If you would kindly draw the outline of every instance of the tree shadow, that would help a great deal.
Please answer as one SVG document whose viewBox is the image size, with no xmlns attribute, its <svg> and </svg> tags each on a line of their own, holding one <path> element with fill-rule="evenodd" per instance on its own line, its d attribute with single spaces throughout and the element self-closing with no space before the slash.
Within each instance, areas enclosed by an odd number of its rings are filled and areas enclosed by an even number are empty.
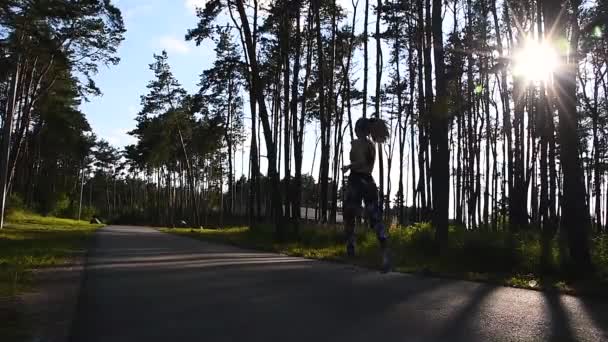
<svg viewBox="0 0 608 342">
<path fill-rule="evenodd" d="M 548 341 L 576 341 L 576 338 L 573 332 L 570 318 L 563 305 L 560 294 L 557 291 L 549 290 L 542 293 L 549 310 L 549 314 L 550 330 L 548 336 Z"/>
<path fill-rule="evenodd" d="M 470 298 L 465 306 L 460 309 L 439 332 L 434 340 L 441 341 L 453 341 L 457 340 L 462 341 L 467 341 L 474 340 L 476 331 L 475 324 L 479 318 L 478 314 L 481 308 L 483 302 L 491 293 L 495 291 L 497 287 L 491 285 L 479 284 L 472 294 L 466 294 Z"/>
<path fill-rule="evenodd" d="M 532 335 L 528 335 L 529 340 L 559 341 L 596 340 L 607 340 L 606 329 L 607 318 L 601 314 L 608 312 L 608 305 L 595 303 L 588 306 L 596 310 L 589 315 L 594 317 L 593 321 L 586 323 L 582 321 L 580 326 L 574 326 L 575 315 L 580 315 L 573 303 L 566 304 L 563 300 L 563 295 L 556 291 L 546 291 L 542 292 L 529 292 L 528 295 L 537 296 L 542 296 L 542 301 L 530 305 L 544 305 L 540 319 L 533 316 L 532 320 L 542 324 L 541 330 L 529 330 Z M 442 341 L 459 341 L 516 339 L 521 337 L 511 336 L 507 330 L 509 326 L 492 326 L 491 322 L 486 326 L 480 326 L 483 322 L 484 315 L 491 315 L 484 306 L 493 305 L 491 302 L 484 305 L 484 300 L 490 296 L 494 291 L 501 288 L 488 285 L 481 285 L 470 294 L 466 294 L 469 300 L 458 312 L 447 319 L 448 323 L 443 327 L 433 340 Z M 508 293 L 508 297 L 517 296 L 517 292 Z M 601 330 L 602 336 L 597 338 L 597 329 Z M 533 325 L 523 329 L 538 329 Z M 508 291 L 531 291 L 525 290 L 508 289 Z M 508 315 L 516 314 L 517 310 L 512 313 L 504 312 Z M 525 315 L 519 318 L 525 320 Z M 502 330 L 492 330 L 498 328 Z"/>
<path fill-rule="evenodd" d="M 608 300 L 604 297 L 596 297 L 585 295 L 578 298 L 580 301 L 583 309 L 595 327 L 601 330 L 601 336 L 599 340 L 608 340 Z"/>
</svg>

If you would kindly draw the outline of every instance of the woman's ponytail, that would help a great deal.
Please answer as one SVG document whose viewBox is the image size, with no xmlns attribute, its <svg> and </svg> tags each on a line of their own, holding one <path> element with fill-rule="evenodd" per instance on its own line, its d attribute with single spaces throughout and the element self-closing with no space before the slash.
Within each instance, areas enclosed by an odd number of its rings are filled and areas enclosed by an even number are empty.
<svg viewBox="0 0 608 342">
<path fill-rule="evenodd" d="M 385 121 L 381 119 L 377 118 L 371 118 L 367 120 L 367 126 L 369 134 L 374 142 L 379 143 L 383 143 L 389 138 L 390 134 L 389 130 Z"/>
<path fill-rule="evenodd" d="M 372 140 L 377 143 L 383 143 L 387 140 L 390 135 L 390 133 L 386 123 L 384 120 L 377 118 L 360 118 L 355 125 L 355 130 L 358 136 L 366 137 L 371 136 Z"/>
</svg>

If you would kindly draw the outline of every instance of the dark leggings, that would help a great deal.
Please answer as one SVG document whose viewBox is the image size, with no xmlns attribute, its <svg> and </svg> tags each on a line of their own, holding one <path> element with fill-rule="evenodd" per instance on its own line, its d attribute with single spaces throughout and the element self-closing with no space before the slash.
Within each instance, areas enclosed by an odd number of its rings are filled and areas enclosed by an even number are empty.
<svg viewBox="0 0 608 342">
<path fill-rule="evenodd" d="M 378 190 L 376 185 L 372 176 L 368 174 L 351 173 L 349 177 L 345 193 L 344 206 L 344 214 L 345 230 L 348 244 L 354 243 L 355 218 L 360 212 L 361 203 L 363 200 L 365 207 L 365 213 L 370 224 L 370 228 L 374 230 L 379 241 L 382 247 L 385 246 L 388 235 L 382 220 L 382 211 L 379 206 L 378 195 Z"/>
</svg>

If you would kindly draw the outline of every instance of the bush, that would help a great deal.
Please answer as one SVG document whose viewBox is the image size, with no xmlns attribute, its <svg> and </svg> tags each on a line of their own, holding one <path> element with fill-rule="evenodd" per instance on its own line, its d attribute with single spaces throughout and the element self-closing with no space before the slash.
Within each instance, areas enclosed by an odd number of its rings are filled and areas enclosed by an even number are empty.
<svg viewBox="0 0 608 342">
<path fill-rule="evenodd" d="M 409 231 L 409 247 L 414 249 L 422 255 L 429 255 L 433 254 L 435 247 L 435 243 L 434 239 L 435 231 L 429 223 L 420 223 L 414 225 L 408 229 Z"/>
<path fill-rule="evenodd" d="M 40 206 L 38 211 L 44 215 L 55 216 L 69 216 L 69 210 L 71 202 L 69 196 L 65 193 L 52 193 L 46 198 L 41 199 Z"/>
<path fill-rule="evenodd" d="M 494 232 L 474 231 L 466 232 L 462 245 L 454 249 L 458 253 L 462 263 L 469 266 L 467 271 L 480 272 L 509 272 L 513 270 L 518 263 L 517 251 L 512 248 L 512 244 L 508 237 L 504 234 Z"/>
<path fill-rule="evenodd" d="M 10 194 L 7 200 L 6 206 L 6 210 L 8 211 L 19 210 L 25 210 L 26 206 L 23 200 L 20 195 L 13 193 L 11 194 Z"/>
<path fill-rule="evenodd" d="M 402 250 L 411 257 L 415 256 L 419 257 L 423 257 L 432 255 L 435 249 L 434 238 L 434 230 L 429 223 L 418 223 L 407 227 L 400 227 L 392 229 L 390 233 L 390 244 Z"/>
<path fill-rule="evenodd" d="M 608 235 L 604 234 L 596 236 L 592 240 L 592 257 L 594 264 L 597 268 L 597 271 L 601 278 L 605 279 L 608 278 Z"/>
<path fill-rule="evenodd" d="M 148 216 L 144 210 L 140 210 L 134 209 L 136 210 L 131 210 L 121 213 L 114 217 L 110 220 L 112 224 L 127 225 L 143 225 L 150 224 Z"/>
<path fill-rule="evenodd" d="M 11 222 L 25 221 L 26 220 L 32 215 L 33 215 L 29 210 L 25 209 L 17 209 L 13 208 L 9 210 L 5 213 L 5 215 L 6 221 Z"/>
<path fill-rule="evenodd" d="M 60 217 L 74 219 L 78 219 L 79 215 L 79 202 L 72 202 L 70 206 L 66 209 L 61 212 L 58 216 Z M 93 207 L 86 206 L 82 206 L 80 213 L 80 221 L 88 221 L 95 215 L 97 215 L 97 209 Z"/>
<path fill-rule="evenodd" d="M 92 217 L 97 215 L 98 212 L 96 208 L 95 207 L 87 206 L 83 206 L 82 208 L 80 218 L 81 216 L 81 220 L 86 221 L 90 221 Z M 77 219 L 77 214 L 76 217 Z"/>
<path fill-rule="evenodd" d="M 543 248 L 540 234 L 535 231 L 514 234 L 504 231 L 470 230 L 462 226 L 452 225 L 449 229 L 449 250 L 445 259 L 438 258 L 435 240 L 435 229 L 428 223 L 419 223 L 406 227 L 396 227 L 391 229 L 390 240 L 396 263 L 401 264 L 407 269 L 415 270 L 426 269 L 449 273 L 506 274 L 535 274 L 557 270 L 556 260 L 559 254 L 556 240 L 549 241 Z M 377 246 L 373 232 L 367 231 L 359 241 L 364 243 L 363 247 L 368 248 L 370 256 L 376 253 Z M 604 244 L 603 254 L 597 253 L 597 259 L 603 258 L 608 261 L 608 238 L 597 240 L 596 244 Z M 546 258 L 547 265 L 542 264 L 543 251 Z M 608 265 L 605 272 L 608 274 Z"/>
</svg>

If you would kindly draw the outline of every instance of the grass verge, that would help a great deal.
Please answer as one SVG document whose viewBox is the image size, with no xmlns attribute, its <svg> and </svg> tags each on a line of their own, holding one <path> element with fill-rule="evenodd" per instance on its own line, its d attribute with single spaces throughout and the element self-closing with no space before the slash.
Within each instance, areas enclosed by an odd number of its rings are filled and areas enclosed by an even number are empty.
<svg viewBox="0 0 608 342">
<path fill-rule="evenodd" d="M 34 287 L 31 270 L 64 264 L 76 253 L 83 253 L 86 249 L 86 244 L 91 234 L 102 225 L 92 225 L 82 221 L 40 216 L 26 211 L 17 210 L 10 212 L 7 216 L 7 223 L 0 233 L 0 322 L 0 335 L 3 341 L 23 341 L 29 339 L 32 322 L 21 312 L 18 295 L 22 292 Z"/>
<path fill-rule="evenodd" d="M 441 259 L 434 254 L 434 231 L 429 224 L 418 224 L 408 227 L 391 229 L 390 241 L 395 271 L 484 282 L 515 287 L 542 290 L 548 290 L 576 294 L 605 295 L 603 290 L 608 284 L 608 238 L 600 237 L 593 239 L 592 248 L 596 270 L 594 274 L 583 279 L 573 275 L 572 268 L 560 257 L 564 253 L 558 238 L 543 244 L 538 234 L 532 233 L 513 234 L 497 232 L 469 231 L 455 227 L 450 228 L 450 251 Z M 341 227 L 325 228 L 303 227 L 298 238 L 292 237 L 281 243 L 275 241 L 272 229 L 264 228 L 233 227 L 221 229 L 160 229 L 166 232 L 208 241 L 232 244 L 237 246 L 281 253 L 294 256 L 351 263 L 367 267 L 376 268 L 379 264 L 378 244 L 372 231 L 362 229 L 357 235 L 357 256 L 351 260 L 346 258 Z"/>
<path fill-rule="evenodd" d="M 90 235 L 101 225 L 93 225 L 83 221 L 46 217 L 23 211 L 13 211 L 7 215 L 7 223 L 4 229 L 0 230 L 0 298 L 11 297 L 28 288 L 31 284 L 30 270 L 38 268 L 56 266 L 65 263 L 73 253 L 83 252 L 86 248 L 86 242 Z"/>
</svg>

